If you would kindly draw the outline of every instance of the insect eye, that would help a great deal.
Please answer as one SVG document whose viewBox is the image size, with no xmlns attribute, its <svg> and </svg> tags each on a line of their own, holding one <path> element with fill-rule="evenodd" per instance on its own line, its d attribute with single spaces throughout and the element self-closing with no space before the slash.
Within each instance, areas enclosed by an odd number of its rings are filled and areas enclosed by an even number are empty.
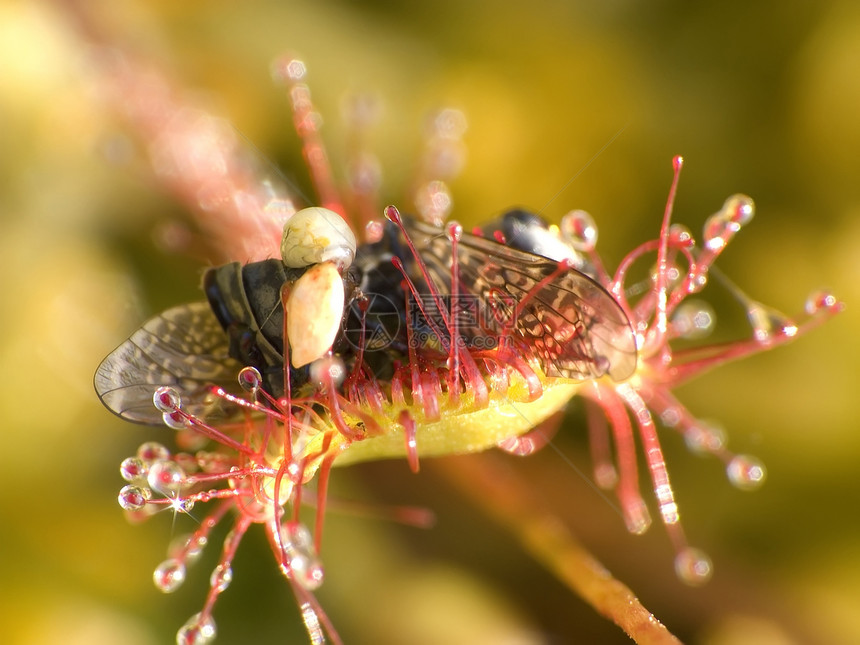
<svg viewBox="0 0 860 645">
<path fill-rule="evenodd" d="M 281 254 L 284 265 L 291 268 L 302 268 L 322 262 L 331 261 L 342 271 L 351 265 L 356 253 L 356 239 L 348 224 L 336 212 L 320 207 L 312 207 L 298 211 L 285 223 L 281 247 Z"/>
</svg>

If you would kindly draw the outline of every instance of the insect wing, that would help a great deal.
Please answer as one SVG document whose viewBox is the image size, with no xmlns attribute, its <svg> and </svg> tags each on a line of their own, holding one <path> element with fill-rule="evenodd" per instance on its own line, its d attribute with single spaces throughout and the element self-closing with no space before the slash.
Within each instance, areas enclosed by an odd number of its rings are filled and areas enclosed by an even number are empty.
<svg viewBox="0 0 860 645">
<path fill-rule="evenodd" d="M 96 371 L 94 382 L 95 389 L 103 404 L 114 413 L 126 420 L 148 424 L 162 424 L 162 413 L 153 406 L 153 393 L 159 386 L 173 386 L 181 395 L 183 409 L 195 415 L 206 416 L 211 410 L 207 398 L 209 385 L 216 384 L 233 389 L 241 364 L 229 357 L 228 339 L 207 302 L 199 302 L 174 307 L 149 320 L 126 341 L 105 358 Z"/>
<path fill-rule="evenodd" d="M 477 296 L 485 311 L 478 313 L 485 324 L 484 330 L 504 336 L 512 331 L 526 342 L 548 376 L 585 380 L 607 375 L 618 382 L 635 372 L 637 356 L 635 336 L 627 316 L 612 296 L 599 284 L 583 273 L 570 269 L 547 282 L 541 283 L 558 271 L 558 263 L 541 256 L 514 249 L 488 239 L 464 233 L 458 244 L 458 259 L 461 293 Z M 439 230 L 419 222 L 410 222 L 411 232 L 420 242 L 417 247 L 426 249 L 422 256 L 434 281 L 450 285 L 451 242 Z"/>
</svg>

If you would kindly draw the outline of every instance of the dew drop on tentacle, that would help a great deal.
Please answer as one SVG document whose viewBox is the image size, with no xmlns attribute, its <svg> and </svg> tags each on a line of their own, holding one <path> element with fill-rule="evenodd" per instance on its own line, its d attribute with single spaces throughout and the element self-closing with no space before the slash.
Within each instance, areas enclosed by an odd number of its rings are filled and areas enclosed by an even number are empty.
<svg viewBox="0 0 860 645">
<path fill-rule="evenodd" d="M 166 459 L 170 458 L 170 452 L 162 443 L 152 441 L 150 442 L 146 442 L 140 445 L 137 452 L 137 457 L 149 464 Z"/>
<path fill-rule="evenodd" d="M 316 552 L 310 532 L 302 523 L 289 523 L 282 526 L 282 540 L 287 556 L 288 574 L 293 579 L 303 588 L 311 591 L 320 587 L 324 579 L 324 571 L 320 560 Z"/>
<path fill-rule="evenodd" d="M 336 356 L 325 356 L 311 363 L 309 370 L 310 381 L 322 385 L 331 383 L 335 388 L 339 388 L 346 376 L 347 371 L 343 360 Z"/>
<path fill-rule="evenodd" d="M 155 390 L 153 397 L 153 403 L 156 408 L 163 413 L 162 418 L 164 424 L 169 427 L 176 430 L 181 430 L 186 428 L 188 424 L 187 418 L 181 411 L 181 398 L 178 392 L 174 388 L 167 386 L 162 386 Z"/>
<path fill-rule="evenodd" d="M 307 73 L 307 69 L 305 64 L 302 60 L 293 58 L 283 58 L 275 61 L 272 66 L 272 74 L 275 81 L 281 81 L 285 80 L 294 81 L 299 81 L 303 79 Z"/>
<path fill-rule="evenodd" d="M 180 587 L 185 580 L 186 576 L 186 567 L 179 559 L 171 558 L 159 564 L 154 571 L 153 578 L 156 588 L 164 593 L 171 593 Z"/>
<path fill-rule="evenodd" d="M 214 641 L 216 634 L 216 626 L 214 621 L 211 616 L 198 613 L 192 616 L 180 629 L 177 633 L 176 645 L 206 645 Z"/>
<path fill-rule="evenodd" d="M 737 232 L 753 218 L 755 210 L 753 199 L 743 194 L 736 194 L 726 200 L 721 210 L 709 217 L 706 221 L 703 232 L 703 242 L 706 249 L 713 252 L 718 252 L 723 249 Z"/>
<path fill-rule="evenodd" d="M 843 305 L 840 302 L 832 292 L 828 290 L 818 290 L 809 295 L 805 303 L 805 310 L 808 315 L 812 316 L 817 314 L 822 311 L 831 312 L 839 311 Z"/>
<path fill-rule="evenodd" d="M 238 381 L 243 390 L 252 394 L 253 395 L 257 393 L 262 383 L 262 377 L 260 373 L 256 368 L 248 366 L 241 369 L 238 374 Z"/>
<path fill-rule="evenodd" d="M 724 449 L 726 441 L 726 433 L 724 428 L 715 422 L 698 420 L 693 424 L 682 429 L 684 439 L 688 449 L 692 452 L 698 454 L 714 454 Z"/>
<path fill-rule="evenodd" d="M 747 316 L 753 331 L 753 336 L 758 343 L 766 344 L 780 336 L 791 337 L 797 334 L 798 328 L 795 322 L 777 310 L 756 301 L 748 301 Z"/>
<path fill-rule="evenodd" d="M 156 408 L 163 413 L 169 413 L 178 410 L 181 406 L 181 398 L 179 394 L 174 388 L 167 386 L 163 386 L 156 389 L 153 395 L 153 403 Z"/>
<path fill-rule="evenodd" d="M 677 576 L 685 583 L 691 586 L 697 586 L 706 583 L 711 577 L 713 570 L 712 563 L 707 554 L 700 550 L 692 547 L 686 547 L 678 553 L 675 559 L 675 568 Z"/>
<path fill-rule="evenodd" d="M 672 223 L 669 228 L 669 241 L 672 246 L 680 249 L 685 248 L 693 248 L 695 245 L 695 241 L 689 228 L 681 223 Z"/>
<path fill-rule="evenodd" d="M 141 484 L 146 482 L 148 470 L 147 466 L 141 458 L 137 457 L 127 457 L 121 464 L 120 469 L 120 473 L 123 479 L 128 482 Z"/>
<path fill-rule="evenodd" d="M 445 183 L 438 180 L 434 180 L 420 187 L 415 196 L 415 205 L 421 219 L 436 226 L 441 226 L 452 210 L 453 202 L 449 189 Z"/>
<path fill-rule="evenodd" d="M 220 593 L 227 589 L 232 581 L 233 577 L 232 567 L 223 563 L 220 563 L 215 567 L 210 576 L 210 586 L 219 593 Z"/>
<path fill-rule="evenodd" d="M 164 424 L 168 427 L 175 430 L 183 430 L 189 426 L 189 418 L 184 415 L 181 411 L 177 410 L 176 411 L 163 413 L 162 418 Z"/>
<path fill-rule="evenodd" d="M 380 241 L 383 236 L 385 228 L 383 223 L 377 220 L 370 220 L 365 227 L 365 238 L 366 242 L 371 244 Z"/>
<path fill-rule="evenodd" d="M 183 470 L 179 465 L 172 461 L 167 460 L 163 460 L 154 463 L 150 468 L 147 479 L 150 487 L 154 490 L 166 496 L 174 496 L 179 493 L 183 485 L 185 478 L 185 474 Z"/>
<path fill-rule="evenodd" d="M 402 218 L 397 208 L 392 205 L 386 206 L 383 212 L 386 219 L 391 222 L 397 224 L 402 224 Z"/>
<path fill-rule="evenodd" d="M 700 339 L 708 336 L 714 328 L 716 317 L 714 310 L 709 304 L 703 301 L 687 301 L 678 306 L 672 316 L 671 324 L 674 335 L 684 339 Z"/>
<path fill-rule="evenodd" d="M 563 240 L 567 242 L 574 250 L 585 253 L 590 253 L 595 250 L 598 237 L 598 229 L 592 216 L 587 212 L 583 210 L 573 210 L 562 217 L 560 224 L 560 230 Z"/>
<path fill-rule="evenodd" d="M 736 455 L 730 461 L 727 466 L 727 475 L 731 483 L 740 490 L 753 490 L 759 488 L 766 481 L 766 470 L 764 465 L 758 458 L 748 455 Z"/>
<path fill-rule="evenodd" d="M 463 232 L 463 226 L 456 222 L 451 222 L 446 228 L 446 235 L 449 240 L 454 240 L 458 241 L 461 239 Z"/>
<path fill-rule="evenodd" d="M 152 494 L 150 488 L 128 485 L 122 488 L 118 496 L 118 501 L 121 507 L 127 511 L 136 511 L 140 510 L 145 506 L 147 501 L 151 498 Z"/>
<path fill-rule="evenodd" d="M 204 535 L 190 534 L 186 534 L 175 537 L 168 548 L 168 553 L 172 558 L 181 560 L 187 564 L 191 564 L 198 559 L 202 552 L 208 542 L 208 538 Z"/>
</svg>

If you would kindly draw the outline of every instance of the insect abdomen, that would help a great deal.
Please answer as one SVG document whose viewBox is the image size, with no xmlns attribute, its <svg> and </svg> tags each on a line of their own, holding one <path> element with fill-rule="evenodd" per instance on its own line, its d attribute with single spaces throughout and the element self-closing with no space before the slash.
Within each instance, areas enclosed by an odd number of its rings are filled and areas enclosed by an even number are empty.
<svg viewBox="0 0 860 645">
<path fill-rule="evenodd" d="M 280 260 L 271 259 L 244 265 L 236 262 L 207 270 L 203 279 L 203 288 L 210 306 L 229 339 L 230 355 L 244 365 L 256 367 L 263 375 L 272 392 L 283 393 L 283 308 L 280 295 L 282 285 L 297 278 L 302 272 L 286 269 Z M 304 370 L 291 370 L 291 384 L 297 385 L 306 381 L 298 375 L 304 374 Z"/>
</svg>

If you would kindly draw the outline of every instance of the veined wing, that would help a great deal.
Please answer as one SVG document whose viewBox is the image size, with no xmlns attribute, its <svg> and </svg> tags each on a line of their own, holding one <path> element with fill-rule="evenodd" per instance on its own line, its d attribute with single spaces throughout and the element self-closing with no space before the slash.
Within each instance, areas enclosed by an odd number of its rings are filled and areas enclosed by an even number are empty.
<svg viewBox="0 0 860 645">
<path fill-rule="evenodd" d="M 238 372 L 242 366 L 228 355 L 228 338 L 207 302 L 197 302 L 172 308 L 152 318 L 105 358 L 97 369 L 94 379 L 95 389 L 103 404 L 114 413 L 126 420 L 148 424 L 162 424 L 162 413 L 153 406 L 153 393 L 159 386 L 172 386 L 181 394 L 183 409 L 198 416 L 205 417 L 212 412 L 208 386 L 214 384 L 234 389 Z"/>
<path fill-rule="evenodd" d="M 547 375 L 582 380 L 608 375 L 616 381 L 624 380 L 635 371 L 637 357 L 635 337 L 627 316 L 612 296 L 598 283 L 584 273 L 570 269 L 541 284 L 559 270 L 559 263 L 541 256 L 514 249 L 489 239 L 464 233 L 458 244 L 458 257 L 460 293 L 477 297 L 484 327 L 471 327 L 481 333 L 514 334 L 524 341 Z M 409 230 L 433 279 L 444 293 L 450 292 L 452 250 L 450 241 L 440 229 L 413 220 L 408 223 Z"/>
</svg>

